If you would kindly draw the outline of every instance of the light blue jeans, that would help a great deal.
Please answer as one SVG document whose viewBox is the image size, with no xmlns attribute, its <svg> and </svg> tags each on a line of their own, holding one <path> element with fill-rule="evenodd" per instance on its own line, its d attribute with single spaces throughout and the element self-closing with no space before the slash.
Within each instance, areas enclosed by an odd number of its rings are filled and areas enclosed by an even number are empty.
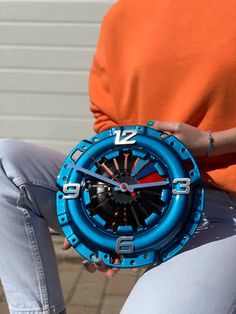
<svg viewBox="0 0 236 314">
<path fill-rule="evenodd" d="M 136 284 L 122 309 L 121 314 L 228 314 L 236 314 L 236 198 L 222 191 L 211 189 L 206 189 L 204 216 L 201 223 L 194 236 L 181 253 L 168 261 L 150 270 L 143 275 Z"/>
<path fill-rule="evenodd" d="M 55 209 L 56 179 L 59 169 L 65 158 L 63 154 L 55 151 L 25 142 L 7 139 L 0 139 L 0 213 L 1 217 L 0 224 L 0 276 L 6 296 L 9 308 L 11 314 L 49 314 L 53 313 L 57 314 L 64 310 L 65 306 L 60 283 L 57 264 L 52 242 L 48 226 L 50 226 L 54 229 L 60 231 Z"/>
<path fill-rule="evenodd" d="M 60 232 L 55 209 L 56 178 L 65 156 L 58 152 L 25 142 L 5 139 L 0 141 L 0 211 L 1 215 L 0 226 L 0 275 L 7 299 L 11 314 L 58 314 L 65 308 L 60 283 L 55 255 L 48 227 L 49 226 Z M 135 286 L 123 308 L 122 314 L 230 314 L 236 312 L 236 199 L 221 191 L 213 190 L 207 190 L 206 197 L 205 216 L 195 236 L 181 254 L 144 274 Z"/>
</svg>

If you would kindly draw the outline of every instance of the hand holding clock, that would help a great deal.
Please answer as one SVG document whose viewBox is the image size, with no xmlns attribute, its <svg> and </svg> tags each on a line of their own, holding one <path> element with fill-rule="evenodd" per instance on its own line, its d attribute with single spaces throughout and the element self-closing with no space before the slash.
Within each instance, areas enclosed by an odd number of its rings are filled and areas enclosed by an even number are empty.
<svg viewBox="0 0 236 314">
<path fill-rule="evenodd" d="M 147 126 L 151 127 L 156 130 L 169 132 L 172 134 L 182 142 L 189 148 L 190 152 L 195 156 L 201 157 L 205 157 L 207 154 L 209 142 L 208 132 L 202 130 L 198 128 L 185 123 L 179 122 L 171 122 L 157 121 L 151 120 L 147 122 Z M 217 156 L 223 154 L 232 153 L 236 153 L 236 127 L 229 129 L 212 133 L 213 141 L 212 149 L 210 155 L 213 156 Z"/>
<path fill-rule="evenodd" d="M 86 270 L 87 271 L 91 273 L 94 273 L 96 270 L 107 274 L 105 275 L 110 278 L 114 277 L 119 271 L 121 269 L 113 267 L 112 268 L 107 266 L 100 258 L 96 258 L 93 263 L 88 260 L 84 260 L 83 259 L 82 264 Z M 71 248 L 71 246 L 67 239 L 64 240 L 63 249 L 66 250 L 67 250 Z M 117 255 L 112 257 L 113 259 L 113 263 L 115 264 L 119 264 L 121 261 L 120 257 Z M 135 272 L 137 271 L 137 268 L 133 268 L 132 271 Z"/>
</svg>

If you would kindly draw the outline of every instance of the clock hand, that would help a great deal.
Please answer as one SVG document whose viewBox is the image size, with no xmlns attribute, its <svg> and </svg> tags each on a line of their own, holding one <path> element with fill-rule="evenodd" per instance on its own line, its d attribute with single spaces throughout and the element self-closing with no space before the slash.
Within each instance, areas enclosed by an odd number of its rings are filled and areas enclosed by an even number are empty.
<svg viewBox="0 0 236 314">
<path fill-rule="evenodd" d="M 83 150 L 83 152 L 89 156 L 89 158 L 96 162 L 97 165 L 101 168 L 108 172 L 108 174 L 110 174 L 114 180 L 114 181 L 110 179 L 106 178 L 108 180 L 104 181 L 110 183 L 111 184 L 116 186 L 116 187 L 120 186 L 119 187 L 118 191 L 119 190 L 123 192 L 127 192 L 126 191 L 130 193 L 131 197 L 135 198 L 136 197 L 136 193 L 130 190 L 129 189 L 129 185 L 125 183 L 120 182 L 118 178 L 116 178 L 112 172 L 103 164 L 101 164 L 94 159 L 87 151 Z M 90 175 L 94 176 L 94 173 L 92 172 L 90 172 Z M 71 164 L 70 164 L 74 169 L 75 167 L 75 165 Z M 87 171 L 87 173 L 88 175 L 89 170 L 82 168 Z M 95 177 L 99 178 L 97 177 L 99 176 L 97 173 Z M 100 176 L 101 181 L 103 177 L 104 176 Z M 116 182 L 118 183 L 118 185 L 113 183 Z M 103 178 L 103 181 L 105 180 Z M 86 173 L 84 170 L 83 172 L 85 172 Z M 78 167 L 77 165 L 76 167 Z M 108 181 L 109 180 L 109 182 Z"/>
<path fill-rule="evenodd" d="M 124 190 L 120 183 L 117 182 L 108 178 L 91 171 L 85 168 L 81 167 L 77 165 L 72 164 L 68 164 L 68 166 L 77 170 L 91 176 L 96 178 L 102 181 L 114 186 L 118 188 L 118 190 Z"/>
<path fill-rule="evenodd" d="M 166 180 L 164 181 L 154 182 L 144 183 L 136 184 L 132 184 L 128 186 L 130 191 L 134 191 L 132 190 L 140 188 L 145 188 L 159 186 L 164 186 L 170 183 L 168 182 L 170 181 Z M 120 187 L 115 187 L 114 191 L 115 190 L 116 191 L 120 190 Z"/>
</svg>

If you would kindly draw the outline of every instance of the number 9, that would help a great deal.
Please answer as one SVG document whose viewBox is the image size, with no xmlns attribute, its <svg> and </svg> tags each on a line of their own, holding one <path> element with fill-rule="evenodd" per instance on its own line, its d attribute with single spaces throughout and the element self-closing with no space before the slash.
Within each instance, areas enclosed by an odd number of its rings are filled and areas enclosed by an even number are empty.
<svg viewBox="0 0 236 314">
<path fill-rule="evenodd" d="M 63 186 L 63 190 L 64 194 L 71 194 L 69 195 L 65 195 L 64 198 L 65 199 L 74 199 L 78 197 L 79 196 L 80 188 L 80 184 L 76 183 L 68 183 Z"/>
</svg>

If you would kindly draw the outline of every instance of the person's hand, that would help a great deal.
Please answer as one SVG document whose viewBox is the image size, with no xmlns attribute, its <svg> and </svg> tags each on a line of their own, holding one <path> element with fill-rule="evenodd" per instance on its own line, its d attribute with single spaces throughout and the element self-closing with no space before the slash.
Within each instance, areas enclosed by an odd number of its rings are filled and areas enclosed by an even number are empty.
<svg viewBox="0 0 236 314">
<path fill-rule="evenodd" d="M 91 273 L 94 273 L 96 270 L 104 273 L 110 278 L 114 277 L 119 271 L 121 269 L 113 267 L 108 267 L 100 258 L 96 258 L 93 263 L 88 260 L 84 260 L 83 259 L 82 264 L 86 270 L 87 271 Z M 120 264 L 121 260 L 120 256 L 116 255 L 112 257 L 112 263 L 116 264 Z M 67 250 L 71 248 L 71 246 L 67 239 L 64 240 L 63 249 L 66 250 Z M 137 268 L 132 268 L 131 271 L 133 272 L 137 272 Z"/>
<path fill-rule="evenodd" d="M 121 269 L 113 267 L 108 267 L 100 258 L 96 258 L 93 263 L 87 260 L 82 261 L 82 264 L 86 270 L 87 271 L 91 273 L 94 273 L 95 271 L 99 271 L 103 273 L 105 273 L 106 276 L 111 278 L 115 276 L 119 271 Z M 117 255 L 116 255 L 112 257 L 112 263 L 116 264 L 120 264 L 121 260 L 119 256 Z"/>
<path fill-rule="evenodd" d="M 178 122 L 172 122 L 152 121 L 148 121 L 147 125 L 159 131 L 162 131 L 173 134 L 173 135 L 186 145 L 186 147 L 190 150 L 193 155 L 198 156 L 206 156 L 208 145 L 208 133 L 197 128 L 184 123 Z"/>
<path fill-rule="evenodd" d="M 88 272 L 93 273 L 97 270 L 98 271 L 105 273 L 106 276 L 110 278 L 114 277 L 120 270 L 120 268 L 112 267 L 108 267 L 100 258 L 96 258 L 93 263 L 87 260 L 82 261 L 82 263 L 85 268 Z M 121 260 L 121 257 L 118 255 L 114 255 L 112 258 L 112 263 L 115 264 L 120 264 Z M 132 268 L 131 271 L 137 274 L 138 268 Z"/>
</svg>

